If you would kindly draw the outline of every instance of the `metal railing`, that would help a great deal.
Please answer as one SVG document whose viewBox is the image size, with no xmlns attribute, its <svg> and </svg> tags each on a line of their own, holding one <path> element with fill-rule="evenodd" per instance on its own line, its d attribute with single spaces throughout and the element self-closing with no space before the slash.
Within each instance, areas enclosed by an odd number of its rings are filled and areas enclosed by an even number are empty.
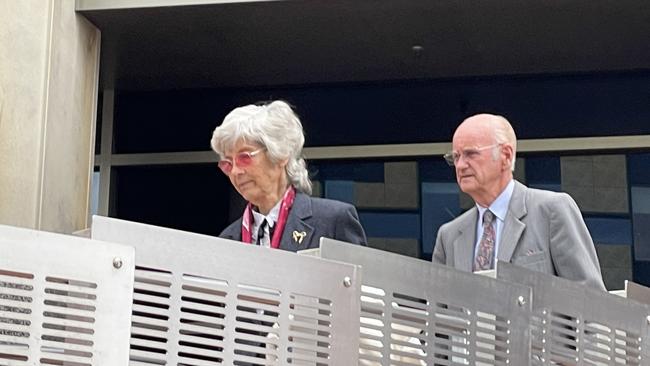
<svg viewBox="0 0 650 366">
<path fill-rule="evenodd" d="M 102 365 L 110 366 L 125 365 L 128 359 L 128 342 L 131 313 L 132 292 L 127 290 L 133 288 L 134 249 L 127 246 L 38 231 L 5 226 L 0 226 L 0 315 L 0 365 L 64 365 L 79 366 Z"/>
<path fill-rule="evenodd" d="M 361 279 L 358 266 L 325 260 L 320 258 L 299 256 L 292 253 L 249 245 L 213 237 L 102 217 L 94 217 L 91 237 L 131 245 L 136 248 L 136 263 L 130 358 L 132 365 L 310 365 L 335 366 L 355 364 L 357 359 Z"/>
<path fill-rule="evenodd" d="M 320 253 L 322 257 L 361 265 L 363 269 L 363 280 L 361 303 L 360 365 L 529 365 L 530 342 L 528 323 L 531 313 L 531 291 L 529 287 L 460 271 L 447 267 L 404 256 L 368 248 L 350 245 L 330 239 L 322 239 Z"/>
<path fill-rule="evenodd" d="M 650 361 L 650 329 L 648 324 L 650 312 L 649 306 L 633 300 L 627 299 L 568 280 L 518 267 L 509 263 L 499 262 L 497 266 L 497 278 L 528 286 L 533 289 L 533 315 L 530 320 L 533 365 L 595 365 L 599 366 L 618 365 L 648 365 Z"/>
<path fill-rule="evenodd" d="M 495 278 L 468 273 L 413 258 L 323 238 L 320 248 L 307 256 L 229 241 L 224 239 L 114 219 L 94 217 L 91 240 L 0 225 L 0 365 L 59 365 L 63 366 L 138 365 L 210 366 L 215 365 L 405 366 L 494 365 L 553 365 L 640 366 L 650 364 L 650 289 L 628 282 L 624 298 L 560 278 L 498 262 Z"/>
</svg>

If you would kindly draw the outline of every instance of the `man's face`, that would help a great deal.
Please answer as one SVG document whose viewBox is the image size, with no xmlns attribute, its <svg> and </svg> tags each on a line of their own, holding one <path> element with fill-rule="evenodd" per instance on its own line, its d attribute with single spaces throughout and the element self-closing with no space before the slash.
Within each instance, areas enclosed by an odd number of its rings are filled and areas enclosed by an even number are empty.
<svg viewBox="0 0 650 366">
<path fill-rule="evenodd" d="M 501 144 L 496 144 L 494 133 L 485 125 L 463 122 L 454 135 L 452 144 L 455 161 L 455 169 L 457 181 L 461 190 L 469 195 L 477 202 L 485 206 L 490 204 L 500 193 L 503 176 L 508 169 L 507 164 L 504 164 Z"/>
</svg>

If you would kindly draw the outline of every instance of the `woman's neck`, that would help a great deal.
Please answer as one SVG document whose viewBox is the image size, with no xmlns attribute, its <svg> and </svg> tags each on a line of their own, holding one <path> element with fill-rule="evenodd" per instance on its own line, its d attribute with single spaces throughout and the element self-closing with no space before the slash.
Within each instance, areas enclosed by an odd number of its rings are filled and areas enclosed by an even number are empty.
<svg viewBox="0 0 650 366">
<path fill-rule="evenodd" d="M 280 188 L 271 194 L 267 195 L 263 202 L 260 202 L 257 206 L 260 213 L 266 216 L 277 204 L 279 202 L 283 199 L 285 193 L 288 187 L 288 185 L 284 186 L 280 186 Z"/>
</svg>

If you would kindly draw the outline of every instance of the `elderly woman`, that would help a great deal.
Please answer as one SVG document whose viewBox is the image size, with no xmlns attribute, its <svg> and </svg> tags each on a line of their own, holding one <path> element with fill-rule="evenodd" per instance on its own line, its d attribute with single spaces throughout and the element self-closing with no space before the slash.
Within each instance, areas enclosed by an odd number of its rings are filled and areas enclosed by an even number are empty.
<svg viewBox="0 0 650 366">
<path fill-rule="evenodd" d="M 366 245 L 366 237 L 355 209 L 352 205 L 338 201 L 310 197 L 312 189 L 305 163 L 301 156 L 304 140 L 301 122 L 288 104 L 282 101 L 275 101 L 265 105 L 248 105 L 234 109 L 214 131 L 210 145 L 219 157 L 218 167 L 227 175 L 235 189 L 248 201 L 242 216 L 223 231 L 220 237 L 291 251 L 295 251 L 318 247 L 320 238 L 325 237 L 362 245 Z"/>
</svg>

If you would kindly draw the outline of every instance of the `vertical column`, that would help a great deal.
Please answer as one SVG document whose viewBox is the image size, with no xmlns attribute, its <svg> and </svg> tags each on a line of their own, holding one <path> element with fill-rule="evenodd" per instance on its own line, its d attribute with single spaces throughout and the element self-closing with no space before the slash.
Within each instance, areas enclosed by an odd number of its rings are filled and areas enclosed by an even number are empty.
<svg viewBox="0 0 650 366">
<path fill-rule="evenodd" d="M 75 14 L 75 0 L 0 0 L 0 223 L 59 232 L 71 232 L 86 227 L 89 206 L 89 195 L 92 172 L 99 62 L 100 32 L 82 16 Z"/>
<path fill-rule="evenodd" d="M 102 125 L 99 160 L 100 178 L 98 214 L 102 216 L 108 216 L 110 207 L 110 197 L 112 168 L 111 161 L 113 141 L 113 126 L 114 104 L 114 89 L 105 89 L 103 92 L 102 119 Z"/>
</svg>

